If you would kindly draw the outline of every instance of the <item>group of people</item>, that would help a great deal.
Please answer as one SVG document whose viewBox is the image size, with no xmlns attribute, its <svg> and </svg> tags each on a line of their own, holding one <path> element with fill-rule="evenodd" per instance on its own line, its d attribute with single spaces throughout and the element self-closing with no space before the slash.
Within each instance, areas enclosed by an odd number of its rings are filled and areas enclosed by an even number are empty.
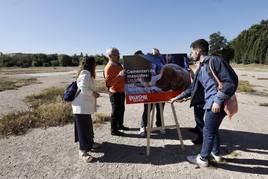
<svg viewBox="0 0 268 179">
<path fill-rule="evenodd" d="M 195 144 L 203 144 L 199 154 L 191 156 L 187 156 L 187 160 L 192 163 L 202 166 L 208 166 L 209 160 L 211 155 L 217 161 L 221 161 L 220 152 L 220 145 L 219 128 L 222 121 L 226 114 L 223 108 L 223 103 L 233 95 L 236 90 L 238 83 L 238 79 L 230 65 L 220 58 L 215 56 L 208 56 L 209 44 L 205 39 L 200 39 L 193 42 L 190 47 L 192 48 L 191 56 L 198 65 L 196 72 L 192 77 L 192 83 L 185 91 L 175 98 L 170 99 L 170 102 L 179 102 L 186 101 L 190 96 L 191 100 L 190 106 L 194 106 L 194 113 L 196 122 L 196 126 L 193 130 L 198 134 L 198 138 L 192 142 Z M 77 83 L 78 87 L 81 91 L 72 103 L 72 107 L 74 116 L 75 142 L 79 142 L 79 154 L 80 158 L 87 162 L 91 162 L 93 159 L 89 152 L 100 146 L 94 142 L 94 135 L 91 116 L 96 110 L 96 100 L 100 95 L 96 91 L 95 78 L 96 74 L 95 71 L 96 63 L 94 57 L 90 56 L 83 59 L 77 75 Z M 111 48 L 107 50 L 107 56 L 109 60 L 104 69 L 105 82 L 109 92 L 109 96 L 112 108 L 111 119 L 111 135 L 119 136 L 123 136 L 125 131 L 130 129 L 124 125 L 125 100 L 124 85 L 124 67 L 119 63 L 120 55 L 119 50 L 115 48 Z M 141 123 L 140 134 L 145 136 L 147 121 L 147 115 L 148 105 L 144 103 L 144 110 Z M 217 83 L 211 74 L 208 65 L 210 61 L 214 70 L 219 78 L 223 83 L 223 88 L 218 90 Z M 159 103 L 156 105 L 157 111 L 156 125 L 161 127 L 160 110 L 160 104 L 163 108 L 165 103 Z M 158 56 L 160 53 L 158 49 L 154 49 L 153 53 Z M 164 134 L 165 130 L 160 132 Z"/>
</svg>

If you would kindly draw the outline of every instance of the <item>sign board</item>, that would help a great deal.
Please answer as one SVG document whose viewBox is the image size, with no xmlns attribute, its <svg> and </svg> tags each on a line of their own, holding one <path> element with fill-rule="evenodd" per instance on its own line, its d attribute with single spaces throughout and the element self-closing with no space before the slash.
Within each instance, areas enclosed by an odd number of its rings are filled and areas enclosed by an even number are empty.
<svg viewBox="0 0 268 179">
<path fill-rule="evenodd" d="M 159 102 L 167 101 L 181 93 L 185 88 L 189 86 L 190 82 L 190 75 L 186 69 L 189 67 L 188 64 L 187 54 L 163 54 L 159 56 L 149 54 L 147 55 L 137 55 L 123 56 L 124 67 L 125 71 L 125 84 L 126 104 L 140 103 L 144 103 Z M 163 73 L 164 69 L 171 69 L 170 73 L 169 71 Z M 175 72 L 173 69 L 176 69 L 175 75 L 170 74 Z M 172 88 L 176 85 L 178 86 L 176 88 Z M 178 78 L 174 78 L 177 74 Z M 170 77 L 166 75 L 171 75 Z M 183 82 L 183 84 L 180 83 Z"/>
</svg>

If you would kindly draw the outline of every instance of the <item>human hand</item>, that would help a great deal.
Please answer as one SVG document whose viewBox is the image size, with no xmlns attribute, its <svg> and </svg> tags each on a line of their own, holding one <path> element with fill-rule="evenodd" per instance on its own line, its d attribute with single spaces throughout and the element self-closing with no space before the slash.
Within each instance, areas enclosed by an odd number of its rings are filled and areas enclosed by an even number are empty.
<svg viewBox="0 0 268 179">
<path fill-rule="evenodd" d="M 169 101 L 170 103 L 179 102 L 180 103 L 184 101 L 183 99 L 179 100 L 175 97 L 173 99 L 172 97 Z"/>
<path fill-rule="evenodd" d="M 94 97 L 96 98 L 100 97 L 100 94 L 94 91 L 93 94 Z"/>
<path fill-rule="evenodd" d="M 214 102 L 212 106 L 212 109 L 211 109 L 213 113 L 217 113 L 220 112 L 220 107 L 222 107 L 218 104 Z"/>
<path fill-rule="evenodd" d="M 118 75 L 124 77 L 125 75 L 125 70 L 121 70 Z"/>
</svg>

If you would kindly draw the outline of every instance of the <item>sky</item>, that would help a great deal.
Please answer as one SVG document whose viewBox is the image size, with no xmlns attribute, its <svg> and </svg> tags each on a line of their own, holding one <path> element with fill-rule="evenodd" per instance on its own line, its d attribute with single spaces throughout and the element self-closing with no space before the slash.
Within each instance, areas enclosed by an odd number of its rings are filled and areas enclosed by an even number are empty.
<svg viewBox="0 0 268 179">
<path fill-rule="evenodd" d="M 121 55 L 132 55 L 136 50 L 141 50 L 145 53 L 151 52 L 151 48 L 158 48 L 161 53 L 189 53 L 191 42 L 200 38 L 209 39 L 209 35 L 215 32 L 220 32 L 229 41 L 236 37 L 242 31 L 259 22 L 263 19 L 268 20 L 268 0 L 0 0 L 0 52 L 7 53 L 44 53 L 48 54 L 55 53 L 62 53 L 71 55 L 75 54 L 86 53 L 90 55 L 101 54 L 105 54 L 107 48 L 112 47 L 117 47 L 120 51 Z"/>
</svg>

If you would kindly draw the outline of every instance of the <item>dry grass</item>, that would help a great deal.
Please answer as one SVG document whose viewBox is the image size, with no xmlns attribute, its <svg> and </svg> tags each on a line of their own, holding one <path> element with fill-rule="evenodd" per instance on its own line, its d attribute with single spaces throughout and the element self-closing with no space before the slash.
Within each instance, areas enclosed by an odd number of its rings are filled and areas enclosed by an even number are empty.
<svg viewBox="0 0 268 179">
<path fill-rule="evenodd" d="M 0 134 L 6 136 L 14 134 L 16 135 L 20 135 L 26 133 L 27 130 L 31 128 L 35 127 L 35 121 L 37 120 L 33 112 L 28 111 L 26 112 L 11 113 L 2 117 L 0 121 Z"/>
<path fill-rule="evenodd" d="M 260 103 L 259 106 L 261 106 L 268 107 L 268 102 L 266 103 Z"/>
<path fill-rule="evenodd" d="M 28 86 L 26 85 L 41 83 L 35 78 L 19 79 L 2 78 L 0 78 L 0 91 L 13 90 L 15 90 L 23 86 Z"/>
<path fill-rule="evenodd" d="M 57 72 L 64 72 L 69 71 L 76 70 L 79 68 L 77 67 L 31 67 L 27 68 L 13 67 L 2 67 L 4 68 L 0 68 L 0 74 L 7 75 L 22 74 L 39 73 Z"/>
<path fill-rule="evenodd" d="M 15 113 L 11 113 L 2 117 L 0 120 L 0 135 L 6 136 L 11 135 L 20 135 L 26 133 L 29 129 L 39 127 L 47 128 L 46 127 L 63 125 L 69 123 L 73 121 L 72 111 L 71 107 L 71 103 L 64 102 L 62 98 L 64 88 L 57 88 L 53 87 L 45 90 L 40 93 L 40 94 L 28 96 L 24 99 L 29 109 L 28 111 Z M 103 113 L 95 113 L 93 117 L 93 122 L 96 127 L 101 124 L 105 122 L 110 121 L 110 115 Z M 98 88 L 102 89 L 104 83 L 99 83 L 100 87 Z"/>
<path fill-rule="evenodd" d="M 107 122 L 111 120 L 111 118 L 110 114 L 105 113 L 101 112 L 96 112 L 95 114 L 94 112 L 93 119 L 93 123 L 95 124 L 96 123 L 101 124 Z"/>
<path fill-rule="evenodd" d="M 261 72 L 265 71 L 268 71 L 268 65 L 256 64 L 247 64 L 249 65 L 239 64 L 231 63 L 231 66 L 234 68 L 238 68 L 242 70 L 249 71 L 261 71 L 259 72 L 263 71 Z"/>
<path fill-rule="evenodd" d="M 268 78 L 257 78 L 257 80 L 268 80 Z"/>
<path fill-rule="evenodd" d="M 256 91 L 253 89 L 251 84 L 247 81 L 244 81 L 243 80 L 239 81 L 239 82 L 237 91 L 240 92 L 252 93 Z"/>
<path fill-rule="evenodd" d="M 104 80 L 97 80 L 96 83 L 96 91 L 102 93 L 107 93 L 108 91 L 108 89 L 107 88 Z"/>
<path fill-rule="evenodd" d="M 54 102 L 57 98 L 58 97 L 62 97 L 64 89 L 65 88 L 59 88 L 54 87 L 43 90 L 40 94 L 34 94 L 30 96 L 27 96 L 24 101 L 29 105 L 27 106 L 34 108 L 41 105 L 48 104 Z"/>
<path fill-rule="evenodd" d="M 45 90 L 39 94 L 26 97 L 26 101 L 28 106 L 29 106 L 29 110 L 24 112 L 13 113 L 3 116 L 0 120 L 0 134 L 5 136 L 10 135 L 20 135 L 26 133 L 30 128 L 41 127 L 45 127 L 63 125 L 67 123 L 72 122 L 73 118 L 72 119 L 71 104 L 67 103 L 62 100 L 63 88 L 51 88 L 46 90 Z"/>
<path fill-rule="evenodd" d="M 232 158 L 236 158 L 242 155 L 237 151 L 235 150 L 229 154 L 228 157 Z"/>
</svg>

